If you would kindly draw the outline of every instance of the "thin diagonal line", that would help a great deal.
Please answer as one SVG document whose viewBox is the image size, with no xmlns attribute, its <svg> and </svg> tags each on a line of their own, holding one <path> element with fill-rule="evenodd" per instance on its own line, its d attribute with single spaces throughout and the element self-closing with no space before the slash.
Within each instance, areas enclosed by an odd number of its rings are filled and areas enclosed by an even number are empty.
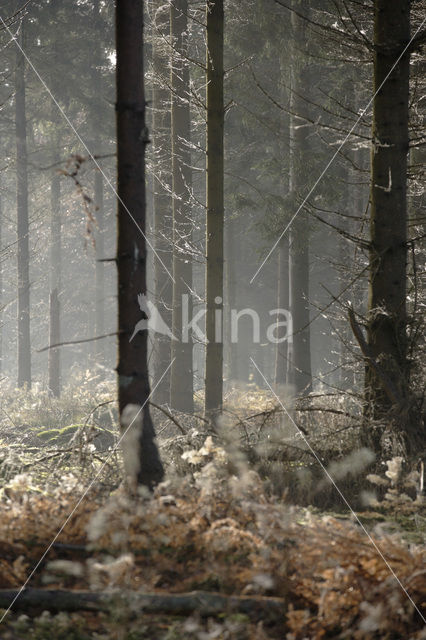
<svg viewBox="0 0 426 640">
<path fill-rule="evenodd" d="M 51 549 L 53 545 L 63 531 L 78 508 L 86 497 L 92 487 L 103 471 L 111 457 L 117 450 L 122 440 L 136 420 L 165 376 L 176 358 L 173 358 L 161 377 L 151 391 L 149 395 L 117 442 L 114 448 L 108 456 L 97 473 L 83 493 L 69 515 L 64 522 L 51 541 L 25 581 L 12 601 L 0 619 L 0 624 L 1 624 L 21 594 L 25 589 L 27 585 Z"/>
<path fill-rule="evenodd" d="M 251 279 L 250 283 L 251 285 L 278 245 L 282 238 L 290 227 L 328 170 L 344 146 L 380 91 L 415 38 L 422 28 L 426 21 L 426 17 L 413 35 L 406 46 L 401 53 L 380 85 L 358 117 L 356 121 L 345 138 L 331 158 L 298 208 L 284 229 Z"/>
<path fill-rule="evenodd" d="M 388 569 L 423 621 L 426 625 L 426 618 L 424 617 L 414 601 L 396 574 L 368 531 L 363 524 L 336 483 L 307 439 L 305 435 L 300 429 L 278 396 L 273 389 L 268 381 L 260 370 L 253 358 L 250 356 L 251 361 L 266 384 L 281 406 L 283 410 L 297 430 L 321 467 L 327 477 L 333 485 L 341 498 L 350 511 L 365 534 L 385 564 Z"/>
<path fill-rule="evenodd" d="M 118 193 L 111 181 L 105 173 L 96 159 L 69 118 L 64 110 L 58 102 L 50 89 L 14 35 L 0 15 L 0 20 L 33 71 L 43 86 L 58 109 L 60 113 L 79 141 L 87 152 L 91 160 L 100 172 L 103 177 L 117 199 L 123 207 L 162 266 L 172 281 L 175 282 L 173 277 L 138 223 Z"/>
</svg>

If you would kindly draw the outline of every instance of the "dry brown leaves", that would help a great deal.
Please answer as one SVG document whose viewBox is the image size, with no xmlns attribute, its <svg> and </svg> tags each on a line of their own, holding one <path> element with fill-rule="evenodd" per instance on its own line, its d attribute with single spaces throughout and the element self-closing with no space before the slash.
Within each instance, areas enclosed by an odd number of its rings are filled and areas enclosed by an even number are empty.
<svg viewBox="0 0 426 640">
<path fill-rule="evenodd" d="M 239 480 L 224 476 L 222 468 L 215 477 L 211 466 L 206 477 L 198 478 L 198 483 L 182 482 L 179 487 L 165 487 L 152 498 L 135 500 L 119 490 L 100 508 L 91 496 L 72 517 L 60 538 L 60 542 L 92 544 L 92 558 L 72 558 L 83 567 L 71 586 L 102 588 L 117 584 L 133 589 L 179 592 L 202 589 L 226 593 L 272 595 L 288 598 L 289 606 L 284 633 L 288 640 L 328 637 L 347 637 L 358 639 L 396 637 L 418 639 L 422 637 L 422 621 L 403 589 L 402 584 L 418 608 L 426 612 L 426 559 L 424 550 L 413 547 L 409 549 L 397 539 L 383 537 L 375 541 L 397 576 L 397 580 L 362 530 L 352 524 L 332 518 L 319 518 L 281 504 L 264 496 L 259 478 L 252 472 Z M 9 500 L 0 504 L 0 584 L 2 588 L 19 587 L 27 573 L 74 507 L 76 500 L 75 490 L 52 496 L 31 493 L 18 500 Z"/>
</svg>

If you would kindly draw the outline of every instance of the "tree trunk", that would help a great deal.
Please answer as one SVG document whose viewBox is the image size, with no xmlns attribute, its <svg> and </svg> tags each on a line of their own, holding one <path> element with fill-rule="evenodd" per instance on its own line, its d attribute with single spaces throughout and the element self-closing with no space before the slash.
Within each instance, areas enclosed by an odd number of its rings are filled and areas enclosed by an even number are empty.
<svg viewBox="0 0 426 640">
<path fill-rule="evenodd" d="M 0 260 L 0 374 L 3 370 L 3 307 L 3 265 Z M 2 185 L 1 174 L 0 176 L 0 249 L 2 246 L 3 216 L 3 198 Z"/>
<path fill-rule="evenodd" d="M 173 278 L 172 332 L 174 337 L 171 344 L 172 348 L 170 403 L 173 408 L 189 413 L 193 413 L 193 375 L 192 336 L 188 335 L 188 341 L 182 341 L 183 296 L 186 295 L 189 304 L 188 317 L 192 316 L 191 292 L 192 288 L 192 256 L 186 247 L 191 238 L 192 227 L 190 201 L 191 174 L 189 145 L 190 135 L 189 69 L 186 57 L 187 52 L 188 6 L 187 0 L 175 0 L 170 6 L 170 30 L 173 47 L 171 76 L 172 166 L 173 240 Z"/>
<path fill-rule="evenodd" d="M 207 1 L 207 159 L 206 206 L 207 212 L 206 235 L 206 336 L 207 340 L 205 374 L 205 413 L 210 416 L 222 409 L 223 369 L 223 344 L 222 335 L 216 335 L 216 317 L 223 312 L 223 259 L 224 199 L 224 123 L 223 80 L 224 76 L 223 57 L 224 15 L 223 0 Z"/>
<path fill-rule="evenodd" d="M 308 394 L 312 389 L 310 344 L 309 283 L 309 258 L 308 235 L 305 228 L 306 222 L 295 220 L 290 236 L 291 284 L 291 308 L 293 324 L 292 367 L 292 380 L 297 394 Z M 302 236 L 306 237 L 301 241 Z"/>
<path fill-rule="evenodd" d="M 51 210 L 50 233 L 50 285 L 49 308 L 49 345 L 59 344 L 60 340 L 60 305 L 59 296 L 61 285 L 61 229 L 60 206 L 60 178 L 59 174 L 55 172 L 52 176 L 51 185 Z M 61 387 L 60 354 L 60 347 L 50 348 L 48 354 L 48 388 L 55 397 L 60 397 Z"/>
<path fill-rule="evenodd" d="M 278 248 L 277 281 L 277 308 L 289 310 L 290 285 L 289 268 L 289 242 L 287 233 L 281 240 Z M 283 111 L 280 116 L 280 134 L 277 147 L 277 153 L 280 165 L 282 168 L 280 182 L 280 194 L 283 199 L 288 195 L 290 188 L 290 179 L 287 160 L 288 150 L 287 138 L 290 141 L 290 116 Z M 275 348 L 274 379 L 276 385 L 283 385 L 289 382 L 288 378 L 289 360 L 289 338 L 284 342 L 278 343 Z M 281 102 L 284 106 L 288 101 L 288 91 L 285 86 L 288 82 L 288 54 L 283 48 L 280 53 L 279 63 L 279 72 L 281 83 Z M 286 328 L 278 324 L 283 318 L 278 316 L 276 335 L 277 339 L 282 338 L 286 332 Z M 291 332 L 287 331 L 287 335 Z M 293 213 L 282 211 L 286 213 Z"/>
<path fill-rule="evenodd" d="M 30 330 L 30 292 L 29 269 L 29 233 L 28 200 L 27 153 L 25 84 L 25 60 L 21 50 L 17 48 L 15 80 L 15 121 L 17 164 L 17 234 L 18 238 L 17 249 L 18 297 L 18 310 L 17 314 L 18 328 L 18 387 L 31 387 L 31 353 Z M 23 24 L 21 24 L 20 42 L 22 47 L 23 37 Z"/>
<path fill-rule="evenodd" d="M 153 73 L 152 104 L 153 213 L 155 250 L 168 270 L 172 272 L 172 253 L 171 240 L 172 218 L 170 140 L 170 94 L 168 86 L 168 59 L 165 52 L 165 40 L 169 37 L 168 8 L 163 0 L 153 0 L 152 5 Z M 154 393 L 154 399 L 159 404 L 169 403 L 170 393 L 170 373 L 167 369 L 171 361 L 171 341 L 168 336 L 156 333 L 152 336 L 153 344 L 153 381 L 154 385 L 160 381 Z M 172 318 L 172 281 L 160 261 L 154 257 L 154 274 L 155 304 L 167 326 L 171 328 Z"/>
<path fill-rule="evenodd" d="M 373 113 L 371 171 L 371 206 L 370 229 L 371 241 L 367 336 L 367 342 L 372 356 L 382 373 L 398 388 L 401 399 L 406 399 L 408 378 L 406 328 L 407 196 L 407 158 L 409 147 L 408 118 L 409 100 L 409 53 L 405 54 L 386 80 L 390 70 L 410 39 L 410 0 L 374 0 L 374 92 Z M 367 361 L 366 376 L 366 415 L 383 423 L 392 420 L 392 401 L 386 391 L 376 366 Z M 369 433 L 367 439 L 377 452 L 381 449 L 380 441 L 381 429 L 375 429 Z M 398 425 L 403 428 L 400 419 Z"/>
<path fill-rule="evenodd" d="M 105 276 L 103 258 L 104 260 L 104 216 L 103 177 L 99 170 L 96 170 L 95 177 L 95 190 L 96 218 L 97 224 L 95 252 L 96 250 L 95 277 L 95 288 L 96 292 L 95 309 L 95 336 L 100 336 L 105 334 Z M 98 340 L 95 344 L 95 363 L 102 365 L 104 362 L 103 340 Z"/>
<path fill-rule="evenodd" d="M 277 308 L 289 310 L 289 248 L 288 237 L 284 236 L 279 244 L 278 263 L 277 286 Z M 282 385 L 288 383 L 288 339 L 277 344 L 275 354 L 275 385 Z M 287 333 L 289 333 L 288 328 L 277 325 L 276 338 L 280 339 Z M 281 315 L 276 319 L 279 324 L 283 319 Z"/>
<path fill-rule="evenodd" d="M 95 199 L 97 228 L 95 234 L 95 336 L 100 336 L 105 334 L 105 266 L 102 261 L 104 258 L 104 189 L 102 173 L 97 168 L 95 174 L 94 195 Z M 98 45 L 96 53 L 96 65 L 93 66 L 93 85 L 95 94 L 97 101 L 101 100 L 102 84 L 102 78 L 100 69 L 102 62 L 102 51 L 98 42 Z M 94 343 L 95 353 L 95 364 L 104 365 L 104 358 L 103 341 L 99 340 Z M 95 34 L 101 15 L 100 0 L 95 0 L 93 14 Z M 94 147 L 94 154 L 100 154 L 101 137 L 98 126 L 98 121 L 93 123 L 96 133 Z"/>
<path fill-rule="evenodd" d="M 236 256 L 238 251 L 236 233 L 237 219 L 228 216 L 225 236 L 226 244 L 225 253 L 226 257 L 224 266 L 225 270 L 225 287 L 226 287 L 224 313 L 226 320 L 224 319 L 226 330 L 225 336 L 226 346 L 225 350 L 227 379 L 229 386 L 228 390 L 235 388 L 235 382 L 240 381 L 239 362 L 238 345 L 232 341 L 231 313 L 233 308 L 238 309 L 237 266 Z"/>
<path fill-rule="evenodd" d="M 308 223 L 302 210 L 292 224 L 289 240 L 289 257 L 291 277 L 290 284 L 290 297 L 293 326 L 293 338 L 291 359 L 291 379 L 297 394 L 305 394 L 310 392 L 312 387 L 310 341 L 309 280 L 309 236 Z M 308 130 L 304 120 L 292 115 L 290 129 L 290 192 L 294 193 L 293 207 L 297 207 L 306 190 L 306 164 L 308 160 Z M 304 114 L 307 108 L 301 96 L 309 96 L 308 60 L 300 60 L 301 54 L 297 47 L 306 41 L 306 22 L 292 12 L 293 39 L 291 95 L 290 100 L 290 110 L 292 114 Z"/>
<path fill-rule="evenodd" d="M 117 264 L 118 272 L 118 395 L 120 422 L 124 439 L 128 435 L 134 435 L 130 446 L 124 447 L 126 470 L 129 462 L 125 457 L 136 459 L 132 480 L 151 488 L 163 478 L 164 473 L 155 442 L 155 433 L 149 410 L 150 389 L 147 358 L 148 329 L 138 331 L 130 342 L 133 331 L 141 317 L 138 296 L 147 295 L 146 278 L 147 255 L 145 237 L 145 147 L 148 141 L 148 134 L 145 124 L 145 101 L 143 75 L 143 3 L 132 0 L 116 0 L 116 89 L 118 220 Z M 130 421 L 128 413 L 131 409 L 136 411 Z"/>
</svg>

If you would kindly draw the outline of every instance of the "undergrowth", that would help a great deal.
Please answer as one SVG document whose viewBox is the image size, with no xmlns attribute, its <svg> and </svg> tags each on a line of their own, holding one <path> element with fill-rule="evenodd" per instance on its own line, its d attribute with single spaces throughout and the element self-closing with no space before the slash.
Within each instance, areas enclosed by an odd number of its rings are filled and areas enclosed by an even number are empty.
<svg viewBox="0 0 426 640">
<path fill-rule="evenodd" d="M 201 418 L 172 412 L 173 420 L 160 410 L 153 408 L 162 455 L 167 468 L 167 479 L 152 496 L 130 496 L 121 484 L 121 453 L 114 448 L 118 435 L 111 383 L 100 382 L 96 392 L 87 379 L 79 396 L 77 380 L 58 401 L 36 391 L 26 394 L 12 391 L 3 397 L 0 429 L 0 588 L 19 589 L 52 540 L 56 541 L 28 584 L 33 587 L 101 592 L 172 594 L 197 591 L 283 600 L 282 618 L 268 622 L 229 612 L 219 616 L 138 614 L 121 606 L 106 613 L 10 614 L 0 631 L 4 640 L 114 638 L 161 640 L 253 639 L 284 638 L 291 640 L 306 638 L 424 638 L 419 610 L 426 614 L 426 559 L 424 549 L 426 522 L 424 499 L 419 493 L 420 470 L 405 469 L 401 459 L 388 460 L 376 474 L 369 473 L 373 454 L 357 444 L 357 407 L 336 396 L 313 397 L 290 411 L 294 422 L 259 389 L 250 389 L 230 398 L 221 423 L 213 428 Z M 324 473 L 324 467 L 357 510 L 357 521 L 350 512 L 338 509 L 335 489 Z M 99 445 L 99 429 L 111 439 Z M 54 538 L 66 519 L 68 523 L 59 537 Z M 324 505 L 333 505 L 333 512 L 324 513 Z M 31 434 L 31 442 L 26 445 L 25 431 Z"/>
</svg>

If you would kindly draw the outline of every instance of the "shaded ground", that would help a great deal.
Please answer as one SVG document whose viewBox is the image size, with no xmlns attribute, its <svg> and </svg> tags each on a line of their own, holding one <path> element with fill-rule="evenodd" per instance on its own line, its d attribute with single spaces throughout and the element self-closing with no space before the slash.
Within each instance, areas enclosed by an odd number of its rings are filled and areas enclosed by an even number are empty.
<svg viewBox="0 0 426 640">
<path fill-rule="evenodd" d="M 423 547 L 403 543 L 399 535 L 385 535 L 376 529 L 374 541 L 389 563 L 388 567 L 360 527 L 342 518 L 316 515 L 309 510 L 291 507 L 265 494 L 264 486 L 257 473 L 242 466 L 238 471 L 226 452 L 209 438 L 201 449 L 187 453 L 195 471 L 191 476 L 162 485 L 154 497 L 130 498 L 121 487 L 106 499 L 98 487 L 90 492 L 30 581 L 30 586 L 55 589 L 131 592 L 170 594 L 199 590 L 231 595 L 283 598 L 281 618 L 253 620 L 249 616 L 231 612 L 202 619 L 197 612 L 181 616 L 145 615 L 120 605 L 105 614 L 60 614 L 54 618 L 37 610 L 30 621 L 12 613 L 0 627 L 0 638 L 108 638 L 145 639 L 270 638 L 424 638 L 424 625 L 419 613 L 426 614 L 426 554 Z M 26 483 L 25 476 L 10 486 L 1 503 L 0 538 L 0 588 L 19 588 L 75 505 L 77 497 L 85 490 L 71 474 L 61 487 L 48 493 Z M 363 520 L 377 522 L 386 516 L 379 511 L 363 514 Z M 424 506 L 411 505 L 411 516 L 425 518 Z"/>
</svg>

